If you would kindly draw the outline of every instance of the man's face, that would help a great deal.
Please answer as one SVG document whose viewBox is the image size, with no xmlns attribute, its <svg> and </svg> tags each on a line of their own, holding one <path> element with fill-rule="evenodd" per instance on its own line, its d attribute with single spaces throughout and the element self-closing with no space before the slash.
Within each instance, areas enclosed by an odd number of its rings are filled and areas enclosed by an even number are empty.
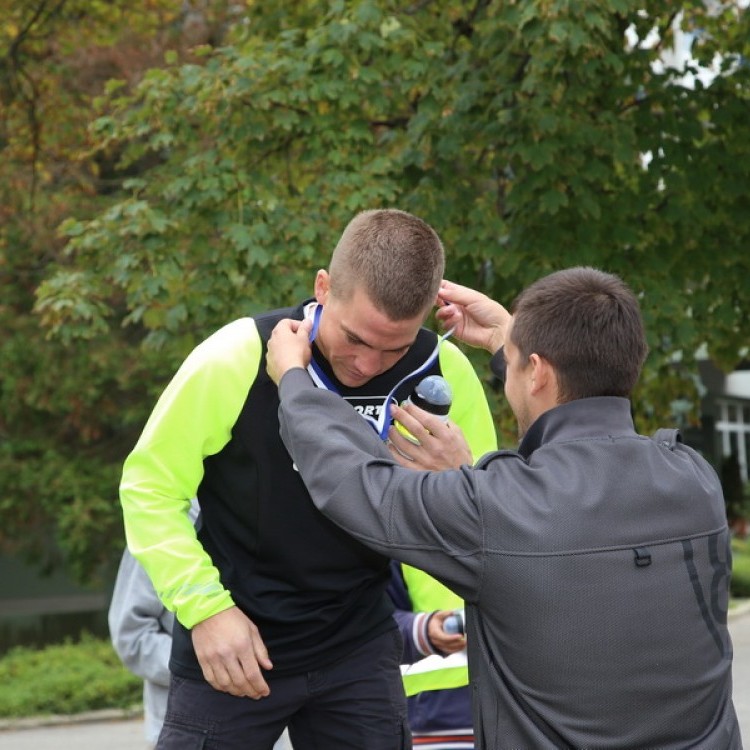
<svg viewBox="0 0 750 750">
<path fill-rule="evenodd" d="M 506 370 L 504 390 L 506 398 L 517 420 L 519 439 L 524 436 L 530 425 L 534 421 L 531 414 L 528 388 L 529 370 L 530 364 L 528 360 L 523 360 L 518 349 L 511 340 L 510 335 L 513 326 L 512 319 L 506 332 L 503 349 L 506 366 Z"/>
<path fill-rule="evenodd" d="M 360 387 L 373 378 L 393 367 L 413 343 L 424 320 L 423 316 L 401 321 L 393 321 L 371 303 L 368 297 L 360 288 L 356 288 L 350 299 L 343 301 L 330 293 L 327 272 L 321 271 L 316 279 L 316 298 L 323 307 L 316 343 L 331 366 L 337 379 L 348 387 Z"/>
</svg>

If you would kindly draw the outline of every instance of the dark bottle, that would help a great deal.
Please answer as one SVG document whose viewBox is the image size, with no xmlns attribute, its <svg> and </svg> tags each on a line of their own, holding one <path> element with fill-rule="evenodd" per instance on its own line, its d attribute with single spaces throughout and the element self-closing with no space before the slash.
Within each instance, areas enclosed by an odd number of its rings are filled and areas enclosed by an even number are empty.
<svg viewBox="0 0 750 750">
<path fill-rule="evenodd" d="M 452 391 L 448 382 L 442 377 L 438 375 L 430 375 L 418 382 L 410 395 L 402 405 L 411 403 L 447 421 L 452 401 Z M 399 423 L 395 421 L 395 426 L 401 434 L 411 442 L 418 444 L 417 440 Z"/>
</svg>

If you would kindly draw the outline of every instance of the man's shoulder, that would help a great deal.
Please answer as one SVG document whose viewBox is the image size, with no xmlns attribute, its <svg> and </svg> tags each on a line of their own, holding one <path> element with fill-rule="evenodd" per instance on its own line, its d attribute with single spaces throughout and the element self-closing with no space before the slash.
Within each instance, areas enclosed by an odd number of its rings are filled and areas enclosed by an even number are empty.
<svg viewBox="0 0 750 750">
<path fill-rule="evenodd" d="M 211 373 L 235 370 L 247 372 L 257 368 L 262 349 L 258 330 L 254 318 L 246 317 L 229 322 L 214 332 L 193 349 L 181 367 L 183 377 L 205 377 Z"/>
<path fill-rule="evenodd" d="M 295 307 L 286 307 L 265 311 L 254 315 L 250 315 L 235 319 L 225 324 L 208 336 L 196 347 L 196 351 L 211 351 L 231 349 L 235 345 L 243 345 L 249 342 L 255 342 L 259 335 L 265 342 L 278 321 L 284 318 L 290 318 L 301 319 L 303 314 L 303 304 Z"/>
<path fill-rule="evenodd" d="M 265 341 L 269 338 L 272 331 L 276 324 L 281 320 L 287 318 L 298 320 L 303 318 L 304 303 L 300 305 L 281 308 L 267 311 L 253 316 L 254 322 L 262 339 Z"/>
<path fill-rule="evenodd" d="M 254 319 L 250 317 L 243 317 L 232 321 L 219 328 L 201 342 L 194 351 L 193 356 L 197 353 L 205 355 L 209 353 L 214 353 L 231 349 L 257 337 L 257 327 Z"/>
</svg>

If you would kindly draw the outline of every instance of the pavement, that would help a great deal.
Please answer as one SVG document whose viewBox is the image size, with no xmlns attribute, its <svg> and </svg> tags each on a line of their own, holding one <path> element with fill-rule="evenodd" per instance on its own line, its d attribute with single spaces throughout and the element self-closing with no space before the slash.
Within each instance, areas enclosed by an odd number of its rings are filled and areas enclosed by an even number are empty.
<svg viewBox="0 0 750 750">
<path fill-rule="evenodd" d="M 146 750 L 141 715 L 119 711 L 100 711 L 71 717 L 53 717 L 45 720 L 35 719 L 7 720 L 0 722 L 0 750 L 59 750 L 63 748 L 74 748 L 78 750 Z M 734 649 L 733 678 L 733 699 L 743 738 L 750 747 L 750 601 L 729 612 L 729 627 Z"/>
<path fill-rule="evenodd" d="M 70 748 L 74 750 L 147 750 L 148 746 L 145 740 L 142 716 L 137 712 L 132 711 L 104 710 L 68 717 L 52 717 L 48 719 L 24 719 L 0 722 L 0 750 L 58 750 Z M 286 731 L 275 745 L 274 750 L 292 750 Z"/>
<path fill-rule="evenodd" d="M 63 748 L 75 748 L 75 750 L 146 750 L 142 716 L 132 716 L 115 711 L 102 711 L 66 718 L 60 717 L 42 721 L 22 720 L 15 722 L 6 722 L 7 728 L 0 728 L 0 750 L 59 750 Z"/>
<path fill-rule="evenodd" d="M 741 734 L 745 745 L 750 747 L 750 601 L 740 605 L 737 612 L 730 612 L 729 627 L 734 650 L 733 673 L 733 700 L 740 724 Z"/>
</svg>

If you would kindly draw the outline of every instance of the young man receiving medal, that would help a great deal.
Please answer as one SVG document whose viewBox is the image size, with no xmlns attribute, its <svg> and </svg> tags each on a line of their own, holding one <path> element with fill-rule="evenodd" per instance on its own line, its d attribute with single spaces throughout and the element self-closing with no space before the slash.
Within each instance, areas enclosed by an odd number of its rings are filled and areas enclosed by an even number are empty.
<svg viewBox="0 0 750 750">
<path fill-rule="evenodd" d="M 314 338 L 309 373 L 318 387 L 335 391 L 383 438 L 388 433 L 390 405 L 404 400 L 419 377 L 441 373 L 454 389 L 450 420 L 459 426 L 478 455 L 495 447 L 495 432 L 480 380 L 458 348 L 422 326 L 436 301 L 444 266 L 444 251 L 436 232 L 420 219 L 397 209 L 359 213 L 347 226 L 326 269 L 316 273 L 313 298 L 300 305 L 230 322 L 194 349 L 163 392 L 123 470 L 121 497 L 129 548 L 146 568 L 162 601 L 176 616 L 170 667 L 172 675 L 167 713 L 157 749 L 182 750 L 188 746 L 269 749 L 287 724 L 295 750 L 324 747 L 328 750 L 397 750 L 411 746 L 399 667 L 402 645 L 386 590 L 389 579 L 389 560 L 350 537 L 315 509 L 303 482 L 279 435 L 277 387 L 266 372 L 266 343 L 278 320 L 310 320 Z M 202 523 L 197 533 L 186 515 L 193 496 L 201 503 Z"/>
</svg>

